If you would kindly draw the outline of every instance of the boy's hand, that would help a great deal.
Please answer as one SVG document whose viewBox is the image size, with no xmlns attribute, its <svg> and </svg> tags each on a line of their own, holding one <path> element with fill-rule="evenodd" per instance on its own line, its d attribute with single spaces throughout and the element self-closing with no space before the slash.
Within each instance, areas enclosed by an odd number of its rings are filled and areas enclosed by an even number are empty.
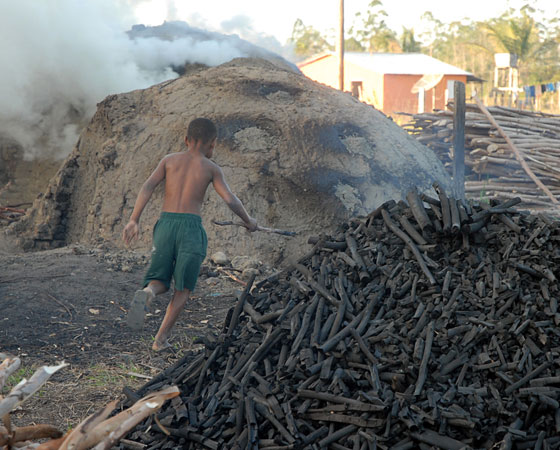
<svg viewBox="0 0 560 450">
<path fill-rule="evenodd" d="M 130 245 L 133 241 L 137 239 L 139 235 L 139 227 L 137 222 L 133 220 L 130 220 L 126 226 L 123 231 L 123 239 L 126 244 L 126 245 Z"/>
<path fill-rule="evenodd" d="M 255 218 L 249 217 L 249 222 L 245 222 L 244 225 L 247 229 L 248 231 L 253 232 L 257 230 L 258 228 L 257 222 Z"/>
</svg>

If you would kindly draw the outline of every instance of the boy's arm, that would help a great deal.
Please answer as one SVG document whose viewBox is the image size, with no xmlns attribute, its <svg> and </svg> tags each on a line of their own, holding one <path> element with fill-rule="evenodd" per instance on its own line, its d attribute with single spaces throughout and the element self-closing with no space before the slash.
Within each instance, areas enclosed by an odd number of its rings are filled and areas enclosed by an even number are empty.
<svg viewBox="0 0 560 450">
<path fill-rule="evenodd" d="M 127 245 L 139 237 L 139 228 L 138 223 L 141 215 L 153 192 L 157 186 L 165 177 L 165 158 L 160 161 L 160 162 L 156 168 L 142 186 L 135 202 L 134 208 L 128 223 L 123 231 L 123 239 Z"/>
<path fill-rule="evenodd" d="M 257 220 L 249 216 L 242 203 L 235 194 L 233 194 L 225 180 L 223 173 L 220 167 L 216 165 L 214 169 L 212 182 L 215 190 L 225 202 L 232 211 L 243 220 L 246 228 L 250 231 L 255 231 L 257 228 Z"/>
</svg>

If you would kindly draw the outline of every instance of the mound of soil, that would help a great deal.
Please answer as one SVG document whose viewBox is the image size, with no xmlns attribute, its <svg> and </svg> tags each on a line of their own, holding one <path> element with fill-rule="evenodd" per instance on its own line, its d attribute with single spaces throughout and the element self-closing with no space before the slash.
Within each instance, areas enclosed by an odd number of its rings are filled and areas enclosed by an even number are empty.
<svg viewBox="0 0 560 450">
<path fill-rule="evenodd" d="M 364 215 L 388 199 L 400 199 L 411 186 L 427 191 L 435 180 L 448 190 L 449 180 L 442 165 L 432 153 L 381 113 L 345 93 L 318 84 L 290 70 L 283 69 L 265 60 L 244 58 L 203 70 L 142 90 L 111 96 L 98 105 L 98 110 L 74 149 L 51 182 L 45 194 L 36 200 L 29 217 L 12 228 L 26 249 L 43 249 L 78 243 L 89 245 L 104 241 L 121 247 L 120 236 L 141 185 L 164 155 L 184 149 L 183 141 L 187 124 L 195 117 L 204 116 L 216 121 L 219 131 L 219 141 L 215 154 L 216 161 L 221 164 L 231 187 L 261 224 L 298 232 L 298 237 L 292 239 L 263 233 L 247 234 L 231 227 L 217 227 L 211 224 L 212 219 L 231 219 L 232 214 L 214 192 L 210 192 L 204 206 L 204 221 L 209 237 L 209 252 L 227 248 L 230 254 L 248 254 L 267 262 L 280 261 L 285 255 L 297 255 L 309 235 L 333 229 L 334 224 L 356 215 Z M 143 215 L 143 230 L 150 230 L 159 214 L 162 192 L 159 188 Z M 145 231 L 138 245 L 144 251 L 150 247 L 151 233 Z"/>
</svg>

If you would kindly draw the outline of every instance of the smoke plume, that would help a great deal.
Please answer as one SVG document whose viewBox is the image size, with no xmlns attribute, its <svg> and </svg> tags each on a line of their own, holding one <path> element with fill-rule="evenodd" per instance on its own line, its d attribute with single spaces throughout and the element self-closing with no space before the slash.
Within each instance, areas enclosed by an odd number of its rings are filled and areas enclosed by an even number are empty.
<svg viewBox="0 0 560 450">
<path fill-rule="evenodd" d="M 0 75 L 0 140 L 16 140 L 23 149 L 26 159 L 39 158 L 63 158 L 70 152 L 79 134 L 95 112 L 96 104 L 108 95 L 146 87 L 179 75 L 170 68 L 183 66 L 187 62 L 214 66 L 242 56 L 280 57 L 239 38 L 194 28 L 183 22 L 167 22 L 159 27 L 134 26 L 127 34 L 133 16 L 125 7 L 126 3 L 107 0 L 46 0 L 0 1 L 0 52 L 4 58 Z M 264 38 L 253 31 L 255 39 Z M 236 32 L 233 22 L 228 29 Z"/>
</svg>

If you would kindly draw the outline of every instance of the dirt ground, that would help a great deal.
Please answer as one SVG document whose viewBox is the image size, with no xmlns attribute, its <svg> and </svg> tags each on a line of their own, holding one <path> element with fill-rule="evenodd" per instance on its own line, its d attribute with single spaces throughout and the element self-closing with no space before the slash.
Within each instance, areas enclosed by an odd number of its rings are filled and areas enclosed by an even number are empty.
<svg viewBox="0 0 560 450">
<path fill-rule="evenodd" d="M 54 425 L 65 431 L 111 400 L 122 398 L 122 387 L 127 386 L 137 389 L 183 355 L 186 350 L 203 347 L 197 338 L 219 331 L 228 309 L 235 304 L 235 296 L 244 286 L 213 266 L 205 265 L 196 291 L 177 324 L 171 342 L 174 348 L 161 353 L 152 352 L 151 345 L 171 294 L 167 293 L 155 300 L 142 332 L 128 330 L 125 322 L 127 310 L 134 291 L 140 287 L 149 256 L 138 252 L 76 246 L 34 253 L 19 253 L 0 240 L 0 351 L 20 356 L 23 367 L 8 380 L 5 392 L 22 378 L 31 376 L 35 369 L 43 365 L 56 365 L 63 361 L 69 365 L 58 371 L 42 389 L 12 414 L 12 421 L 19 426 L 43 423 Z"/>
</svg>

